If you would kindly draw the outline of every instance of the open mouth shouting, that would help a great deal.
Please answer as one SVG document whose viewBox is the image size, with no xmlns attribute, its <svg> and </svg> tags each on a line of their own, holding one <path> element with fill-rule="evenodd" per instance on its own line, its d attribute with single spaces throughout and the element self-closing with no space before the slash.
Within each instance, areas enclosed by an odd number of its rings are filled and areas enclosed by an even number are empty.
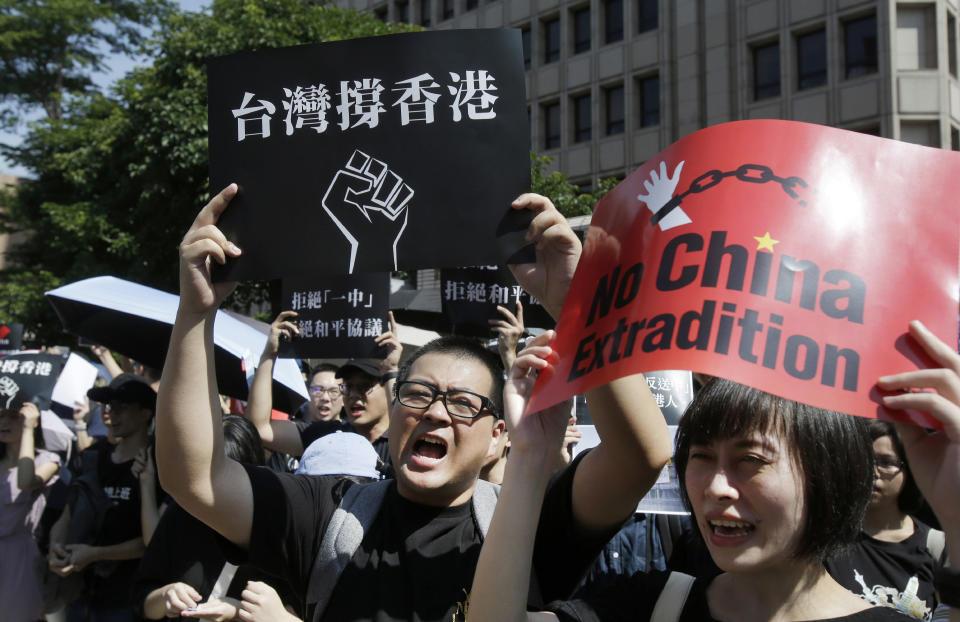
<svg viewBox="0 0 960 622">
<path fill-rule="evenodd" d="M 413 443 L 411 455 L 413 463 L 418 466 L 429 468 L 441 462 L 447 454 L 448 445 L 446 441 L 440 437 L 429 434 L 426 434 Z"/>
</svg>

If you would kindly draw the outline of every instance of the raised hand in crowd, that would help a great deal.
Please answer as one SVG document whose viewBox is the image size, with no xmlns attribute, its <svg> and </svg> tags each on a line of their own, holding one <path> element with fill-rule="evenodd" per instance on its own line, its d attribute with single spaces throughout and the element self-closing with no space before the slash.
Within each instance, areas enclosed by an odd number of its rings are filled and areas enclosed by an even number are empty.
<svg viewBox="0 0 960 622">
<path fill-rule="evenodd" d="M 179 313 L 203 315 L 213 313 L 235 288 L 236 282 L 213 283 L 211 277 L 211 269 L 213 261 L 224 265 L 228 257 L 238 257 L 241 253 L 241 249 L 227 239 L 216 226 L 218 219 L 238 190 L 237 184 L 230 184 L 219 193 L 201 210 L 180 244 L 180 296 Z"/>
<path fill-rule="evenodd" d="M 511 439 L 511 452 L 507 464 L 497 510 L 494 514 L 477 566 L 468 613 L 468 621 L 496 620 L 502 611 L 525 611 L 529 585 L 517 585 L 512 579 L 508 586 L 494 578 L 505 574 L 497 570 L 501 565 L 520 566 L 515 576 L 529 577 L 540 506 L 550 477 L 557 467 L 556 457 L 562 446 L 571 407 L 570 402 L 563 402 L 541 412 L 524 414 L 538 372 L 547 368 L 552 349 L 549 345 L 554 336 L 554 331 L 548 331 L 534 339 L 520 352 L 511 370 L 504 388 L 504 416 Z"/>
<path fill-rule="evenodd" d="M 398 328 L 392 311 L 388 312 L 389 331 L 382 333 L 375 338 L 376 345 L 382 349 L 384 353 L 383 357 L 379 359 L 378 364 L 381 377 L 392 373 L 393 377 L 383 383 L 387 396 L 388 401 L 392 404 L 394 394 L 393 390 L 396 374 L 399 370 L 399 363 L 402 353 L 402 345 L 400 341 Z"/>
<path fill-rule="evenodd" d="M 85 396 L 80 400 L 75 401 L 72 416 L 74 424 L 74 430 L 76 437 L 77 451 L 83 451 L 92 445 L 94 441 L 92 437 L 88 434 L 87 428 L 89 422 L 88 418 L 90 410 L 89 398 Z"/>
<path fill-rule="evenodd" d="M 298 430 L 292 421 L 276 421 L 271 419 L 272 403 L 272 380 L 275 362 L 281 341 L 291 339 L 300 333 L 292 319 L 297 317 L 297 313 L 289 310 L 280 312 L 270 326 L 270 331 L 250 388 L 246 410 L 243 416 L 255 426 L 265 446 L 269 449 L 292 455 L 300 455 L 303 451 Z"/>
<path fill-rule="evenodd" d="M 295 336 L 299 335 L 299 330 L 296 325 L 291 320 L 299 316 L 295 311 L 288 310 L 280 313 L 270 325 L 270 331 L 260 359 L 260 364 L 268 362 L 272 363 L 278 354 L 281 341 L 289 341 Z"/>
<path fill-rule="evenodd" d="M 89 348 L 93 354 L 97 357 L 105 368 L 108 374 L 112 379 L 125 372 L 119 363 L 118 363 L 109 349 L 100 345 L 91 345 Z"/>
<path fill-rule="evenodd" d="M 581 243 L 564 218 L 548 198 L 532 193 L 524 193 L 512 202 L 512 209 L 530 209 L 535 215 L 528 228 L 525 240 L 535 244 L 536 263 L 518 264 L 509 266 L 519 284 L 539 301 L 553 318 L 558 318 L 582 251 Z"/>
<path fill-rule="evenodd" d="M 288 611 L 284 606 L 280 597 L 274 588 L 267 584 L 259 581 L 250 581 L 242 593 L 242 600 L 237 617 L 242 620 L 249 622 L 302 622 L 299 618 Z"/>
<path fill-rule="evenodd" d="M 559 454 L 559 462 L 558 469 L 571 463 L 573 459 L 573 451 L 574 447 L 582 438 L 582 432 L 578 429 L 576 416 L 570 416 L 565 431 Z"/>
<path fill-rule="evenodd" d="M 214 367 L 213 324 L 216 309 L 235 288 L 236 283 L 213 283 L 211 279 L 212 262 L 225 263 L 228 257 L 240 256 L 240 249 L 226 238 L 215 224 L 237 192 L 237 184 L 230 184 L 202 208 L 180 244 L 180 301 L 163 372 L 157 403 L 156 432 L 157 465 L 162 485 L 184 509 L 237 544 L 246 545 L 249 541 L 253 517 L 253 497 L 250 483 L 242 465 L 226 458 Z"/>
<path fill-rule="evenodd" d="M 19 415 L 21 422 L 20 442 L 17 457 L 17 485 L 20 490 L 33 490 L 44 487 L 59 470 L 59 463 L 55 461 L 45 462 L 38 466 L 36 462 L 36 444 L 41 442 L 43 438 L 37 439 L 43 433 L 40 429 L 40 413 L 38 407 L 30 402 L 26 402 L 19 408 Z"/>
<path fill-rule="evenodd" d="M 898 410 L 911 409 L 930 413 L 943 424 L 943 431 L 931 433 L 920 427 L 898 422 L 897 428 L 905 449 L 915 482 L 935 513 L 945 533 L 949 559 L 947 567 L 955 573 L 960 569 L 960 475 L 960 355 L 932 333 L 919 320 L 909 324 L 909 334 L 940 367 L 911 371 L 882 377 L 877 381 L 880 388 L 889 391 L 907 391 L 882 398 L 886 407 Z M 960 609 L 953 607 L 950 620 L 960 620 Z"/>
<path fill-rule="evenodd" d="M 498 352 L 506 370 L 510 370 L 517 356 L 516 347 L 524 333 L 523 308 L 522 304 L 518 298 L 514 313 L 499 305 L 495 308 L 503 318 L 488 320 L 492 330 L 498 337 Z"/>
</svg>

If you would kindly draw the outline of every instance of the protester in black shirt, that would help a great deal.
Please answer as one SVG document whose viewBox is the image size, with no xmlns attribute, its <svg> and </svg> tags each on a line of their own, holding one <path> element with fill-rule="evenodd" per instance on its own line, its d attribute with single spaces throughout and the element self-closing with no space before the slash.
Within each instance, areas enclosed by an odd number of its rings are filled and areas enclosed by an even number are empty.
<svg viewBox="0 0 960 622">
<path fill-rule="evenodd" d="M 142 537 L 140 487 L 139 479 L 132 471 L 137 455 L 149 445 L 148 427 L 154 413 L 156 394 L 143 377 L 125 373 L 114 378 L 108 387 L 93 388 L 87 392 L 90 399 L 108 404 L 111 433 L 120 440 L 115 446 L 105 442 L 96 443 L 84 452 L 80 461 L 84 468 L 71 485 L 71 499 L 63 514 L 51 531 L 49 565 L 54 572 L 66 576 L 74 572 L 84 571 L 85 586 L 80 600 L 70 604 L 67 614 L 68 622 L 97 619 L 101 616 L 115 616 L 111 619 L 132 619 L 130 593 L 134 572 L 145 547 Z"/>
<path fill-rule="evenodd" d="M 385 477 L 392 477 L 387 436 L 388 412 L 402 347 L 397 336 L 396 324 L 391 311 L 389 318 L 391 330 L 378 336 L 375 341 L 385 352 L 383 359 L 352 359 L 338 369 L 337 376 L 343 379 L 342 385 L 345 419 L 341 421 L 336 419 L 316 421 L 275 420 L 271 418 L 272 372 L 281 339 L 290 340 L 299 331 L 292 320 L 297 314 L 291 310 L 280 313 L 271 325 L 271 332 L 265 345 L 251 388 L 245 417 L 255 425 L 266 449 L 298 458 L 313 441 L 325 435 L 339 431 L 358 433 L 370 441 L 381 460 L 381 470 Z"/>
<path fill-rule="evenodd" d="M 586 593 L 576 600 L 552 602 L 545 612 L 526 614 L 524 598 L 537 516 L 546 480 L 543 465 L 552 448 L 560 442 L 563 414 L 550 411 L 523 416 L 524 395 L 507 411 L 513 447 L 501 497 L 476 570 L 469 621 L 505 620 L 626 621 L 653 619 L 693 621 L 714 620 L 908 620 L 901 613 L 887 607 L 872 607 L 834 581 L 824 570 L 821 560 L 855 541 L 871 494 L 872 450 L 863 426 L 851 417 L 792 402 L 726 380 L 714 379 L 697 394 L 679 425 L 675 461 L 684 498 L 722 575 L 696 578 L 672 573 L 638 573 Z M 887 407 L 922 409 L 943 421 L 945 432 L 931 435 L 907 425 L 899 427 L 920 485 L 943 524 L 948 525 L 947 548 L 960 544 L 960 357 L 917 322 L 911 324 L 910 334 L 943 369 L 914 371 L 878 379 L 881 390 L 935 388 L 939 393 L 907 393 L 884 397 Z M 549 348 L 522 351 L 510 377 L 513 385 L 523 387 L 530 381 L 530 370 L 544 367 Z"/>
<path fill-rule="evenodd" d="M 207 619 L 233 619 L 237 614 L 240 596 L 248 581 L 267 581 L 279 586 L 282 599 L 297 608 L 298 600 L 288 586 L 249 567 L 228 565 L 218 545 L 216 532 L 194 518 L 175 503 L 163 516 L 141 561 L 137 572 L 133 600 L 144 617 L 151 620 L 184 617 Z M 262 445 L 255 429 L 248 421 L 237 415 L 223 416 L 224 450 L 227 457 L 239 463 L 264 465 Z"/>
<path fill-rule="evenodd" d="M 921 507 L 923 499 L 913 479 L 903 446 L 893 424 L 885 421 L 873 420 L 866 424 L 872 441 L 875 459 L 872 496 L 860 535 L 850 553 L 826 560 L 827 570 L 839 583 L 873 604 L 893 607 L 915 618 L 930 621 L 938 603 L 933 583 L 935 570 L 941 566 L 945 535 L 909 515 Z"/>
<path fill-rule="evenodd" d="M 390 411 L 390 449 L 397 480 L 359 485 L 323 477 L 286 476 L 257 468 L 243 468 L 221 457 L 222 436 L 210 422 L 216 406 L 203 396 L 216 395 L 211 324 L 216 310 L 233 286 L 210 281 L 210 263 L 240 253 L 214 225 L 237 189 L 231 184 L 202 210 L 181 244 L 181 298 L 164 372 L 157 425 L 158 464 L 164 485 L 183 506 L 249 555 L 251 562 L 283 575 L 307 594 L 309 619 L 462 621 L 471 600 L 468 592 L 482 538 L 483 504 L 494 486 L 477 480 L 482 465 L 495 448 L 503 427 L 501 418 L 503 372 L 498 357 L 477 343 L 455 338 L 441 339 L 420 349 L 398 374 L 396 399 Z M 597 552 L 635 508 L 668 459 L 671 444 L 664 420 L 642 376 L 631 376 L 590 391 L 587 396 L 602 443 L 561 472 L 547 494 L 547 505 L 557 510 L 546 516 L 536 563 L 538 590 L 544 598 L 559 598 L 571 592 Z M 535 212 L 527 236 L 536 247 L 537 263 L 514 267 L 519 283 L 557 316 L 580 255 L 581 245 L 565 220 L 546 198 L 528 193 L 515 200 L 512 208 Z M 354 536 L 360 515 L 375 515 L 352 554 L 338 555 L 339 536 Z M 318 587 L 331 593 L 311 602 L 311 570 L 318 554 L 345 565 L 320 564 L 319 577 L 334 576 Z M 343 495 L 360 500 L 382 494 L 377 512 L 368 505 L 340 514 L 336 524 L 331 520 Z M 323 540 L 328 525 L 342 524 L 337 541 Z M 320 551 L 324 541 L 334 549 Z"/>
</svg>

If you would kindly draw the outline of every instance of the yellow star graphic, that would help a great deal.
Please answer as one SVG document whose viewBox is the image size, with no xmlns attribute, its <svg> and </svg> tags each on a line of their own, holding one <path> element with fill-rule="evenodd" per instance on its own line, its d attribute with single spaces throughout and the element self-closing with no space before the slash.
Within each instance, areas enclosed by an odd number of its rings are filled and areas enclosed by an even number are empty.
<svg viewBox="0 0 960 622">
<path fill-rule="evenodd" d="M 767 250 L 772 253 L 774 250 L 773 246 L 779 242 L 779 240 L 772 239 L 769 232 L 766 232 L 763 237 L 757 236 L 753 236 L 758 243 L 757 250 Z"/>
</svg>

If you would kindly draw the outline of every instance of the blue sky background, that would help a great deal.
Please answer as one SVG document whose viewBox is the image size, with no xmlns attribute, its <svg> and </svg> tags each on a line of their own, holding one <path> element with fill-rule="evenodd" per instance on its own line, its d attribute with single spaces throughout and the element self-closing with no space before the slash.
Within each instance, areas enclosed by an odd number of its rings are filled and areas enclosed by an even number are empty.
<svg viewBox="0 0 960 622">
<path fill-rule="evenodd" d="M 106 70 L 93 75 L 93 80 L 100 88 L 105 90 L 118 79 L 122 77 L 135 66 L 145 64 L 148 60 L 144 58 L 136 58 L 120 55 L 108 55 L 105 60 Z M 30 171 L 13 165 L 0 156 L 0 172 L 21 177 L 30 177 Z M 27 129 L 25 125 L 13 133 L 0 132 L 0 142 L 16 145 L 20 142 Z M 199 11 L 209 6 L 211 0 L 177 0 L 182 9 L 189 11 Z M 41 109 L 33 118 L 39 118 L 43 117 Z"/>
</svg>

